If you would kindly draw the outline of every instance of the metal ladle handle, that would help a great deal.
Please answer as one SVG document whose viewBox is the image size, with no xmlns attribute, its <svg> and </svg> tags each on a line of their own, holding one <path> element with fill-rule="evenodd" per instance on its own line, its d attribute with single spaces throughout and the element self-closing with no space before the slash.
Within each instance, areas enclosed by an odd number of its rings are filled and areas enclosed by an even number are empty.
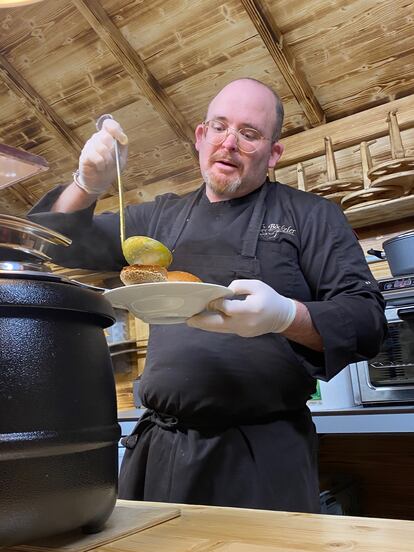
<svg viewBox="0 0 414 552">
<path fill-rule="evenodd" d="M 116 168 L 119 202 L 120 229 L 120 233 L 121 247 L 122 247 L 125 240 L 125 228 L 124 205 L 124 195 L 122 183 L 121 178 L 121 171 L 120 156 L 119 143 L 115 138 L 114 141 L 115 156 Z M 107 119 L 113 119 L 112 115 L 108 114 L 104 114 L 99 117 L 96 122 L 96 127 L 99 132 L 102 128 L 103 122 Z"/>
</svg>

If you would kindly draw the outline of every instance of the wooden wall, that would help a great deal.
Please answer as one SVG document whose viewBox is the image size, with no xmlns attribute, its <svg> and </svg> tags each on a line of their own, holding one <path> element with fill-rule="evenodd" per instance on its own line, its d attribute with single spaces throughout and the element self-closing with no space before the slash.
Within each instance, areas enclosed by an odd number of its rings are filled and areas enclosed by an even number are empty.
<svg viewBox="0 0 414 552">
<path fill-rule="evenodd" d="M 138 351 L 127 353 L 112 358 L 116 388 L 117 401 L 118 411 L 128 410 L 135 407 L 133 393 L 133 383 L 144 371 L 149 329 L 148 325 L 130 315 L 131 336 L 135 336 Z"/>
</svg>

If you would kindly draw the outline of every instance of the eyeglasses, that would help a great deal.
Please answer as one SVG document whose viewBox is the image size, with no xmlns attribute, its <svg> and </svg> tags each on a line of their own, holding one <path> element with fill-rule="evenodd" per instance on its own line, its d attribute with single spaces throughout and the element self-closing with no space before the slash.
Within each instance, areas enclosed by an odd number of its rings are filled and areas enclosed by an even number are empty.
<svg viewBox="0 0 414 552">
<path fill-rule="evenodd" d="M 236 137 L 238 148 L 245 153 L 252 153 L 256 151 L 259 145 L 262 140 L 270 141 L 270 139 L 264 137 L 258 130 L 251 128 L 242 128 L 238 130 L 231 127 L 224 121 L 213 119 L 202 123 L 204 130 L 204 136 L 207 142 L 217 146 L 222 144 L 226 139 L 230 131 Z"/>
</svg>

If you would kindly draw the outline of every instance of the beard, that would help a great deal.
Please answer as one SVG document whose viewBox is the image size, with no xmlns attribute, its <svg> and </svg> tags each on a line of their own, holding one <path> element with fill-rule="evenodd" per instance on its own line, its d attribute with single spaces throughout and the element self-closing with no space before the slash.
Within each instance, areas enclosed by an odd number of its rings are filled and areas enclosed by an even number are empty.
<svg viewBox="0 0 414 552">
<path fill-rule="evenodd" d="M 242 180 L 240 176 L 232 179 L 223 175 L 220 176 L 212 175 L 210 171 L 206 169 L 202 175 L 207 187 L 211 189 L 217 196 L 226 196 L 229 194 L 233 194 L 239 190 L 242 184 Z"/>
</svg>

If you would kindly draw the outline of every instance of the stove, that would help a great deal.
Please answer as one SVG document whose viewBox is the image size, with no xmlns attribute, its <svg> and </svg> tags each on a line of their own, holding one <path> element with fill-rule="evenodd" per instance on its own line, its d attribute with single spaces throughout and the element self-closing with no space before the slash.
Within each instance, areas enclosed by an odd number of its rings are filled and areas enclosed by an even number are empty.
<svg viewBox="0 0 414 552">
<path fill-rule="evenodd" d="M 391 292 L 398 292 L 402 290 L 408 290 L 412 292 L 414 291 L 414 274 L 412 275 L 405 275 L 403 276 L 386 278 L 378 280 L 378 285 L 382 293 L 386 296 Z"/>
<path fill-rule="evenodd" d="M 350 365 L 350 370 L 355 402 L 365 406 L 388 403 L 393 404 L 414 404 L 414 274 L 380 279 L 378 284 L 386 302 L 385 313 L 388 325 L 388 334 L 379 353 L 375 358 Z"/>
</svg>

